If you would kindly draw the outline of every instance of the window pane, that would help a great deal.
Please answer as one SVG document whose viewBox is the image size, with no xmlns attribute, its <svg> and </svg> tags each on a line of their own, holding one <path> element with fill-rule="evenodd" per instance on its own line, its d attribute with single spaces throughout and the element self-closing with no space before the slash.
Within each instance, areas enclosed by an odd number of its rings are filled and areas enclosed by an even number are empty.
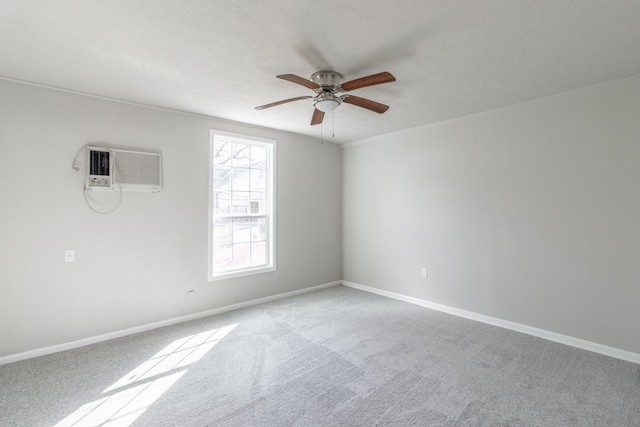
<svg viewBox="0 0 640 427">
<path fill-rule="evenodd" d="M 216 245 L 223 245 L 231 243 L 232 230 L 231 225 L 231 220 L 227 219 L 216 219 L 214 223 L 214 241 Z"/>
<path fill-rule="evenodd" d="M 266 240 L 266 218 L 251 218 L 251 242 L 262 241 Z"/>
<path fill-rule="evenodd" d="M 266 175 L 264 170 L 254 169 L 250 169 L 250 189 L 253 191 L 266 191 Z"/>
<path fill-rule="evenodd" d="M 227 190 L 231 190 L 231 170 L 228 168 L 215 168 L 213 174 L 213 181 L 214 191 Z"/>
<path fill-rule="evenodd" d="M 254 266 L 264 265 L 266 262 L 266 242 L 251 242 L 251 264 Z"/>
<path fill-rule="evenodd" d="M 232 194 L 232 208 L 231 213 L 236 214 L 245 214 L 249 213 L 250 209 L 250 192 L 244 192 L 234 191 Z"/>
<path fill-rule="evenodd" d="M 243 243 L 241 244 L 237 244 L 233 245 L 233 256 L 232 265 L 234 268 L 243 267 L 250 267 L 250 253 L 251 249 L 250 247 L 250 243 Z"/>
<path fill-rule="evenodd" d="M 231 205 L 232 197 L 231 192 L 225 191 L 221 192 L 214 192 L 214 214 L 226 214 L 231 213 Z"/>
<path fill-rule="evenodd" d="M 226 270 L 232 266 L 232 245 L 216 245 L 214 252 L 214 268 L 217 270 Z"/>
<path fill-rule="evenodd" d="M 259 192 L 250 192 L 250 213 L 259 214 L 265 214 L 265 193 Z"/>
<path fill-rule="evenodd" d="M 251 167 L 257 169 L 266 169 L 266 158 L 267 152 L 266 147 L 260 146 L 251 146 Z"/>
<path fill-rule="evenodd" d="M 248 242 L 251 240 L 251 236 L 250 221 L 249 219 L 233 219 L 233 244 Z"/>
<path fill-rule="evenodd" d="M 232 144 L 227 142 L 223 142 L 219 140 L 214 141 L 213 158 L 214 167 L 225 166 L 231 166 L 232 152 Z"/>
<path fill-rule="evenodd" d="M 233 168 L 233 174 L 232 191 L 248 191 L 250 188 L 250 169 L 246 168 Z"/>
<path fill-rule="evenodd" d="M 249 167 L 251 160 L 251 146 L 246 144 L 236 143 L 233 146 L 233 157 L 232 166 L 237 167 Z"/>
</svg>

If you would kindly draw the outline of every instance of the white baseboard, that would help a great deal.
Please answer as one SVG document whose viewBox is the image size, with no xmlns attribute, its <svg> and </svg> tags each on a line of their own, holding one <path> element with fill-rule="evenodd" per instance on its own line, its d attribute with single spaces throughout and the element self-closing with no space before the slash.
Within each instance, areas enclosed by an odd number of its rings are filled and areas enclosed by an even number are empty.
<svg viewBox="0 0 640 427">
<path fill-rule="evenodd" d="M 77 348 L 92 344 L 126 336 L 159 328 L 202 318 L 217 314 L 248 307 L 276 300 L 335 286 L 340 285 L 342 281 L 337 281 L 311 287 L 265 297 L 239 303 L 222 307 L 178 317 L 108 333 L 82 339 L 66 343 L 46 347 L 0 357 L 0 365 L 6 364 L 41 356 Z"/>
<path fill-rule="evenodd" d="M 316 286 L 256 299 L 188 315 L 176 317 L 157 322 L 90 337 L 70 342 L 46 347 L 0 357 L 0 365 L 6 364 L 80 347 L 180 323 L 234 310 L 252 306 L 343 284 L 345 286 L 365 291 L 443 312 L 457 316 L 508 329 L 567 345 L 627 361 L 640 364 L 640 354 L 635 353 L 545 330 L 517 323 L 424 300 L 347 281 L 337 281 Z"/>
<path fill-rule="evenodd" d="M 574 347 L 608 356 L 635 363 L 640 364 L 640 354 L 635 353 L 576 338 L 569 336 L 489 316 L 452 307 L 400 294 L 346 281 L 342 281 L 342 285 L 387 297 L 432 309 L 472 320 L 527 334 Z"/>
</svg>

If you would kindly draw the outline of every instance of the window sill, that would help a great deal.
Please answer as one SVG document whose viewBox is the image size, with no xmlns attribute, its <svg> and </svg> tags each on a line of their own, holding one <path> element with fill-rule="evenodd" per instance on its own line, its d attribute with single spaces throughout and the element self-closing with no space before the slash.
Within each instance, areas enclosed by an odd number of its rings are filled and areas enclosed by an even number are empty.
<svg viewBox="0 0 640 427">
<path fill-rule="evenodd" d="M 276 271 L 275 266 L 264 266 L 251 269 L 247 269 L 232 271 L 226 273 L 222 273 L 214 275 L 210 275 L 208 281 L 211 282 L 252 275 L 265 273 L 269 272 Z"/>
</svg>

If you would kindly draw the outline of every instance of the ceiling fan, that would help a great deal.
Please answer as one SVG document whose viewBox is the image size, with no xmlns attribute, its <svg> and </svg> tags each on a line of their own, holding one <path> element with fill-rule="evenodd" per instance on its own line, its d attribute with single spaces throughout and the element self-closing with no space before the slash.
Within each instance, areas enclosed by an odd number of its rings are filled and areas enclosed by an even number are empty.
<svg viewBox="0 0 640 427">
<path fill-rule="evenodd" d="M 275 76 L 278 78 L 302 85 L 314 91 L 315 95 L 295 97 L 256 107 L 256 111 L 295 101 L 306 99 L 311 99 L 315 108 L 310 125 L 316 125 L 322 123 L 325 113 L 334 110 L 344 102 L 381 114 L 388 110 L 389 106 L 367 99 L 352 95 L 348 92 L 356 89 L 396 81 L 395 77 L 387 71 L 342 83 L 342 75 L 334 71 L 325 70 L 316 72 L 311 75 L 310 80 L 291 74 L 286 74 Z"/>
</svg>

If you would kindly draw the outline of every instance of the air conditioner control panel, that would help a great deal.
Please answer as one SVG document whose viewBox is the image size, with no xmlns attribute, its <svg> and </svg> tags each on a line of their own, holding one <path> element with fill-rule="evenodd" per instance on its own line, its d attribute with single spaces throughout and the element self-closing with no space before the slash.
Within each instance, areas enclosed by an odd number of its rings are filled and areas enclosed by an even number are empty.
<svg viewBox="0 0 640 427">
<path fill-rule="evenodd" d="M 91 176 L 90 174 L 89 179 L 89 186 L 94 187 L 100 187 L 107 188 L 111 187 L 111 182 L 110 177 L 100 176 Z"/>
</svg>

